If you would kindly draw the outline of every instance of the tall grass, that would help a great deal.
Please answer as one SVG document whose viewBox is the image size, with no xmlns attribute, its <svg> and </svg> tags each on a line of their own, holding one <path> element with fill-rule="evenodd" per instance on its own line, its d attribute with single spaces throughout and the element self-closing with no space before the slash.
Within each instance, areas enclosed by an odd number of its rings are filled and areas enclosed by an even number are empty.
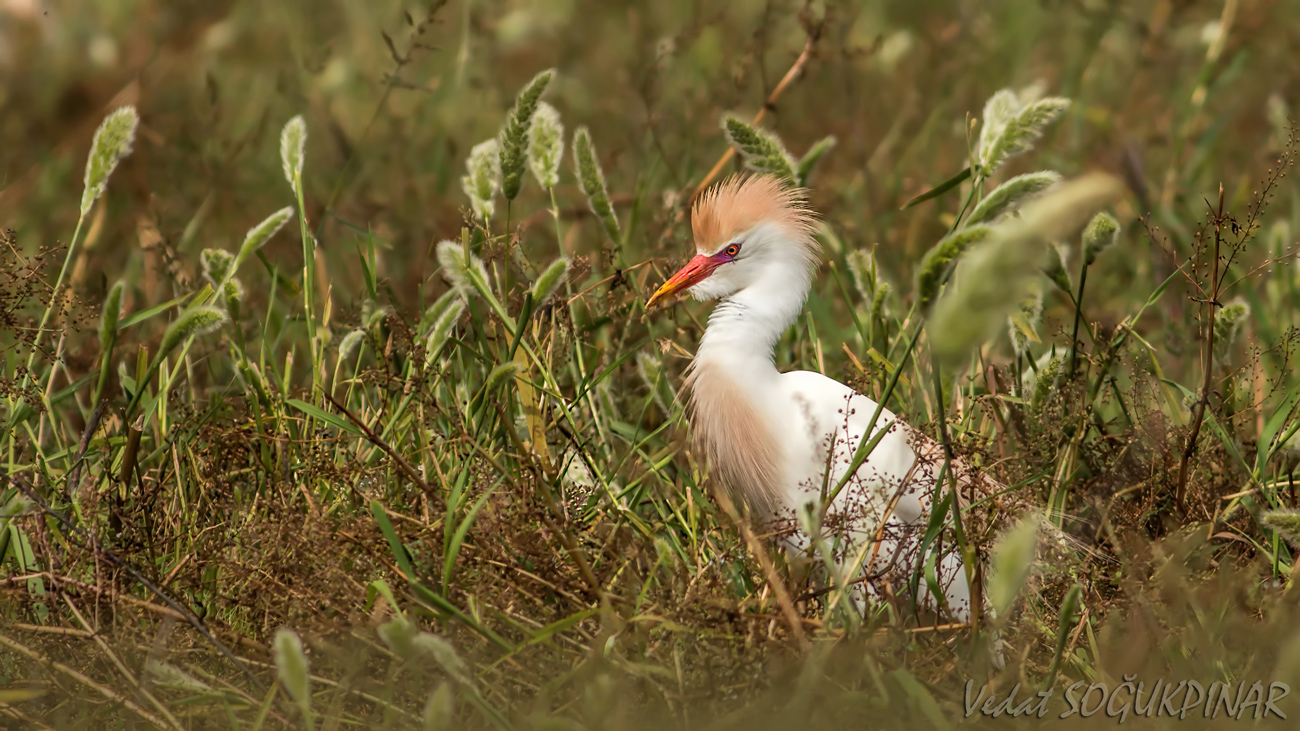
<svg viewBox="0 0 1300 731">
<path fill-rule="evenodd" d="M 3 400 L 1 711 L 7 721 L 62 727 L 344 728 L 951 727 L 963 722 L 968 679 L 1001 693 L 1124 679 L 1298 683 L 1293 583 L 1299 388 L 1293 363 L 1300 289 L 1294 263 L 1300 196 L 1291 180 L 1286 34 L 1297 22 L 1287 8 L 1193 2 L 1174 11 L 945 3 L 929 8 L 732 3 L 712 9 L 605 4 L 435 3 L 418 15 L 393 5 L 176 8 L 141 2 L 2 29 L 5 96 L 29 111 L 5 129 L 0 317 Z M 927 557 L 956 541 L 992 612 L 969 625 L 943 623 L 903 598 L 930 582 L 925 561 L 897 587 L 873 576 L 879 598 L 860 616 L 800 558 L 784 556 L 719 493 L 691 443 L 679 386 L 708 312 L 694 303 L 646 314 L 644 299 L 689 249 L 688 205 L 701 184 L 739 167 L 775 172 L 811 190 L 827 258 L 804 314 L 775 347 L 779 367 L 824 371 L 898 412 L 1003 486 L 991 495 L 963 495 L 944 483 L 921 543 Z M 65 45 L 16 42 L 53 32 L 89 40 L 91 63 Z"/>
</svg>

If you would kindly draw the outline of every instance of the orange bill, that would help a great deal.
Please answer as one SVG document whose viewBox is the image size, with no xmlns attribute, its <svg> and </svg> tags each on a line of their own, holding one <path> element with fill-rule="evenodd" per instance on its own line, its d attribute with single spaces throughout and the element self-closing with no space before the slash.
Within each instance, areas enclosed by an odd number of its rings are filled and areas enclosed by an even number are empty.
<svg viewBox="0 0 1300 731">
<path fill-rule="evenodd" d="M 708 277 L 719 266 L 725 262 L 714 257 L 703 255 L 696 255 L 692 260 L 669 279 L 655 292 L 646 304 L 647 309 L 654 307 L 660 301 L 683 290 L 688 289 Z"/>
</svg>

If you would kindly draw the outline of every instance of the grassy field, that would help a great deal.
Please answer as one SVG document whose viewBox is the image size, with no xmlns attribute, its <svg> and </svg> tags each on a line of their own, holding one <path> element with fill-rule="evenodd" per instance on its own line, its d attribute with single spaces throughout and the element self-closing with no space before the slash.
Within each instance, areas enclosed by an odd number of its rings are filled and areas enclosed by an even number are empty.
<svg viewBox="0 0 1300 731">
<path fill-rule="evenodd" d="M 1298 693 L 1277 706 L 1300 716 L 1295 469 L 1300 459 L 1300 271 L 1296 265 L 1300 191 L 1288 174 L 1297 143 L 1289 128 L 1300 94 L 1300 3 L 1295 0 L 1045 0 L 860 3 L 841 0 L 443 0 L 439 2 L 5 2 L 0 5 L 0 470 L 0 725 L 16 728 L 999 728 L 1118 723 L 1105 713 L 1060 719 L 1071 683 L 1288 683 Z M 826 257 L 803 315 L 777 345 L 778 368 L 818 370 L 886 403 L 1006 489 L 964 505 L 960 539 L 998 612 L 971 625 L 935 623 L 898 598 L 858 612 L 719 504 L 703 458 L 692 450 L 681 383 L 710 306 L 692 302 L 646 312 L 646 298 L 693 251 L 687 207 L 698 187 L 745 166 L 784 170 L 808 187 Z M 968 680 L 1002 698 L 1056 689 L 1045 718 L 988 718 L 969 704 Z M 1111 193 L 1082 202 L 1052 192 L 1014 211 L 1053 176 L 1016 177 L 1041 171 L 1090 180 Z M 1194 728 L 1238 722 L 1157 715 L 1127 724 Z"/>
</svg>

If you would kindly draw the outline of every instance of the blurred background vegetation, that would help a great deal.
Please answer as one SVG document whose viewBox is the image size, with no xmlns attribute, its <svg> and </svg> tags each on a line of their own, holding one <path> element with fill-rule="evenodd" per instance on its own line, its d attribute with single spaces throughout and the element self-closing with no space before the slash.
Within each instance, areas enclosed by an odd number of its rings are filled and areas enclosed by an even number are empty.
<svg viewBox="0 0 1300 731">
<path fill-rule="evenodd" d="M 1279 166 L 1300 86 L 1300 3 L 1293 0 L 1089 0 L 882 2 L 775 0 L 451 0 L 444 2 L 61 2 L 1 0 L 0 38 L 0 223 L 6 230 L 0 297 L 5 466 L 67 524 L 6 485 L 0 714 L 17 727 L 97 728 L 426 727 L 945 727 L 962 723 L 965 680 L 1027 687 L 1120 677 L 1300 682 L 1286 525 L 1260 516 L 1295 506 L 1294 352 L 1300 284 L 1293 260 L 1300 192 Z M 678 386 L 708 309 L 695 303 L 644 315 L 644 299 L 692 249 L 685 205 L 727 148 L 721 116 L 762 117 L 796 156 L 830 134 L 837 142 L 810 177 L 811 201 L 827 222 L 828 257 L 804 317 L 777 348 L 778 366 L 817 369 L 878 397 L 895 367 L 906 369 L 891 406 L 933 433 L 941 410 L 928 388 L 927 359 L 897 363 L 917 262 L 956 224 L 969 186 L 904 210 L 904 203 L 966 168 L 985 100 L 1002 87 L 1071 98 L 1071 108 L 1034 148 L 998 173 L 1108 171 L 1125 181 L 1119 244 L 1088 271 L 1079 374 L 1039 401 L 1021 381 L 1045 356 L 1069 352 L 1076 297 L 1050 287 L 1028 351 L 1017 356 L 1005 335 L 983 347 L 944 411 L 963 453 L 1012 489 L 970 510 L 981 556 L 1014 515 L 1038 507 L 1073 543 L 1039 546 L 1023 601 L 1002 628 L 1007 666 L 990 662 L 985 630 L 934 627 L 906 612 L 876 611 L 860 623 L 842 618 L 778 564 L 805 624 L 787 627 L 760 559 L 711 500 L 703 465 L 689 449 Z M 570 130 L 588 126 L 623 233 L 613 241 L 589 210 L 567 150 L 555 201 L 531 179 L 486 230 L 472 221 L 460 181 L 471 146 L 496 135 L 520 88 L 543 69 L 557 69 L 546 96 Z M 132 379 L 202 282 L 201 250 L 237 249 L 247 230 L 296 199 L 281 170 L 280 130 L 296 114 L 307 123 L 302 212 L 316 244 L 316 345 L 304 332 L 302 234 L 292 222 L 243 267 L 243 318 L 167 360 L 139 424 L 123 420 Z M 88 218 L 72 260 L 62 365 L 53 367 L 51 336 L 36 354 L 51 408 L 17 412 L 32 336 L 74 229 L 90 137 L 109 111 L 130 103 L 141 115 L 135 143 Z M 1228 278 L 1250 313 L 1214 360 L 1208 423 L 1195 446 L 1184 496 L 1178 473 L 1203 377 L 1205 255 L 1217 227 L 1242 247 Z M 443 240 L 468 241 L 490 265 L 501 301 L 526 326 L 512 334 L 482 301 L 472 301 L 447 344 L 428 354 L 428 308 L 450 289 L 433 250 Z M 532 314 L 523 293 L 536 272 L 560 255 L 571 259 L 563 297 Z M 127 283 L 116 349 L 105 355 L 96 331 L 105 294 L 117 279 Z M 854 252 L 871 252 L 891 293 L 877 304 L 850 270 Z M 294 690 L 293 644 L 279 628 L 301 634 L 312 666 L 309 692 Z M 117 382 L 96 425 L 91 392 L 103 358 Z M 312 389 L 312 347 L 320 347 L 333 402 Z M 357 329 L 366 342 L 341 364 L 337 345 Z M 764 103 L 796 62 L 800 70 L 769 107 Z M 1067 277 L 1078 287 L 1078 240 Z"/>
</svg>

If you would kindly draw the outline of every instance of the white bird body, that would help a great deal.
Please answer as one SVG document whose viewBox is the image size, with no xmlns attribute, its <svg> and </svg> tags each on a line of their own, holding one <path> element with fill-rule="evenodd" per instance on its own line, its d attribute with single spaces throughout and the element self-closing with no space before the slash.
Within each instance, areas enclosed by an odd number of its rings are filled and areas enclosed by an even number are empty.
<svg viewBox="0 0 1300 731">
<path fill-rule="evenodd" d="M 835 489 L 848 471 L 877 409 L 877 402 L 822 374 L 806 371 L 778 372 L 772 355 L 776 340 L 797 319 L 809 290 L 818 255 L 813 234 L 814 218 L 795 191 L 766 176 L 727 180 L 701 197 L 691 215 L 699 255 L 652 296 L 650 304 L 683 288 L 699 299 L 719 299 L 689 370 L 692 431 L 716 478 L 749 506 L 754 517 L 774 528 L 786 523 L 787 549 L 805 551 L 810 543 L 796 516 L 809 504 L 820 507 L 822 496 Z M 860 566 L 863 574 L 882 575 L 889 566 L 899 578 L 911 572 L 919 531 L 924 529 L 939 467 L 933 463 L 940 447 L 883 408 L 872 433 L 888 430 L 825 512 L 827 525 L 838 523 L 837 564 Z M 953 617 L 964 622 L 970 615 L 970 592 L 959 557 L 950 550 L 940 558 L 938 573 Z M 927 591 L 921 605 L 935 606 Z"/>
</svg>

